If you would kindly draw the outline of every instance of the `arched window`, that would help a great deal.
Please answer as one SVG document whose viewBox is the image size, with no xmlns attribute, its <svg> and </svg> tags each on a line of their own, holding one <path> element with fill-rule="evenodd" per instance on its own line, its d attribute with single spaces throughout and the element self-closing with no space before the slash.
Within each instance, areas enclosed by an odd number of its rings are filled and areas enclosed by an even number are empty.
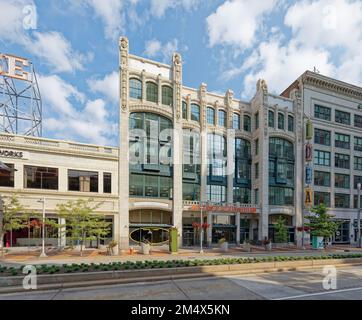
<svg viewBox="0 0 362 320">
<path fill-rule="evenodd" d="M 200 120 L 200 109 L 199 105 L 195 104 L 191 104 L 191 120 L 199 122 Z"/>
<path fill-rule="evenodd" d="M 184 101 L 182 101 L 182 117 L 183 119 L 187 119 L 188 115 L 187 117 L 187 103 Z"/>
<path fill-rule="evenodd" d="M 233 129 L 240 130 L 240 115 L 236 113 L 234 113 L 233 116 Z"/>
<path fill-rule="evenodd" d="M 208 124 L 215 125 L 215 110 L 211 107 L 207 107 L 207 122 Z"/>
<path fill-rule="evenodd" d="M 226 125 L 226 112 L 223 110 L 219 110 L 218 115 L 218 125 L 224 127 L 226 127 L 227 123 Z"/>
<path fill-rule="evenodd" d="M 173 104 L 173 91 L 171 87 L 167 86 L 162 86 L 162 104 L 165 105 L 172 106 Z"/>
<path fill-rule="evenodd" d="M 293 143 L 285 139 L 273 137 L 269 139 L 269 205 L 294 205 L 294 148 Z"/>
<path fill-rule="evenodd" d="M 142 83 L 140 80 L 133 78 L 132 77 L 129 81 L 129 89 L 130 93 L 129 94 L 131 98 L 138 99 L 142 99 Z"/>
<path fill-rule="evenodd" d="M 293 116 L 289 115 L 288 116 L 288 131 L 293 132 L 294 132 L 294 120 Z"/>
<path fill-rule="evenodd" d="M 285 128 L 285 119 L 284 114 L 280 113 L 278 113 L 278 129 L 284 130 Z"/>
<path fill-rule="evenodd" d="M 146 85 L 146 100 L 152 102 L 157 103 L 158 101 L 158 85 L 152 82 L 147 82 Z"/>
<path fill-rule="evenodd" d="M 268 112 L 268 125 L 270 128 L 274 128 L 275 127 L 274 112 L 270 110 Z"/>
<path fill-rule="evenodd" d="M 244 115 L 243 121 L 244 119 L 244 126 L 243 124 L 244 130 L 244 131 L 249 132 L 251 132 L 251 120 L 250 116 Z"/>
</svg>

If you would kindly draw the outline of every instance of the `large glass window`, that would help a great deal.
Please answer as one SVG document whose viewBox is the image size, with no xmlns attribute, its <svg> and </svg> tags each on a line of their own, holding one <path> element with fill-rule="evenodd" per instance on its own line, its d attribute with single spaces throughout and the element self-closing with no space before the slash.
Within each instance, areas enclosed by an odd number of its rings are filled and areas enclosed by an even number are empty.
<svg viewBox="0 0 362 320">
<path fill-rule="evenodd" d="M 331 108 L 326 107 L 318 105 L 315 105 L 314 110 L 314 116 L 317 118 L 325 120 L 331 121 Z"/>
<path fill-rule="evenodd" d="M 251 202 L 251 190 L 250 188 L 238 187 L 234 187 L 233 190 L 233 201 L 234 203 L 238 202 L 242 204 L 250 204 Z"/>
<path fill-rule="evenodd" d="M 350 125 L 350 114 L 347 112 L 336 110 L 335 111 L 335 121 L 338 123 L 349 125 Z"/>
<path fill-rule="evenodd" d="M 244 115 L 243 120 L 244 124 L 243 122 L 244 131 L 249 132 L 251 132 L 251 120 L 250 116 Z"/>
<path fill-rule="evenodd" d="M 293 205 L 294 203 L 294 190 L 291 188 L 277 187 L 273 186 L 269 186 L 269 204 L 272 205 Z"/>
<path fill-rule="evenodd" d="M 105 173 L 107 172 L 103 173 L 103 192 L 106 193 L 112 193 L 112 174 L 110 173 Z"/>
<path fill-rule="evenodd" d="M 218 125 L 221 126 L 225 127 L 227 126 L 226 119 L 227 121 L 226 112 L 222 110 L 221 110 L 219 110 L 218 113 Z"/>
<path fill-rule="evenodd" d="M 10 172 L 2 171 L 0 173 L 0 187 L 14 187 L 14 166 L 15 165 L 6 163 L 5 165 L 11 170 Z"/>
<path fill-rule="evenodd" d="M 211 125 L 215 125 L 215 110 L 211 107 L 207 107 L 207 123 Z"/>
<path fill-rule="evenodd" d="M 357 127 L 362 128 L 362 116 L 358 115 L 354 115 L 354 126 Z"/>
<path fill-rule="evenodd" d="M 343 148 L 345 149 L 349 149 L 350 147 L 350 136 L 348 135 L 337 133 L 335 133 L 335 147 Z"/>
<path fill-rule="evenodd" d="M 208 201 L 212 202 L 213 203 L 219 203 L 226 202 L 226 186 L 216 185 L 208 185 L 207 188 L 207 195 Z"/>
<path fill-rule="evenodd" d="M 330 207 L 330 193 L 326 192 L 319 192 L 315 191 L 314 194 L 314 205 L 324 204 L 328 207 Z"/>
<path fill-rule="evenodd" d="M 335 156 L 335 167 L 339 168 L 348 169 L 350 168 L 350 156 L 345 154 L 340 154 L 336 153 Z"/>
<path fill-rule="evenodd" d="M 184 100 L 182 103 L 182 117 L 183 119 L 187 119 L 187 104 Z"/>
<path fill-rule="evenodd" d="M 354 140 L 354 150 L 357 151 L 362 151 L 362 138 L 360 137 L 356 137 L 355 135 Z"/>
<path fill-rule="evenodd" d="M 251 181 L 251 145 L 249 141 L 243 139 L 237 138 L 235 141 L 235 174 L 234 179 L 235 177 L 234 185 L 250 185 Z"/>
<path fill-rule="evenodd" d="M 68 170 L 68 190 L 70 191 L 91 192 L 98 192 L 98 172 L 94 172 L 75 170 Z"/>
<path fill-rule="evenodd" d="M 278 113 L 278 129 L 283 130 L 285 129 L 285 119 L 284 114 L 280 113 Z"/>
<path fill-rule="evenodd" d="M 146 97 L 147 101 L 153 102 L 156 103 L 158 102 L 158 85 L 152 82 L 147 82 L 146 85 Z"/>
<path fill-rule="evenodd" d="M 200 120 L 200 109 L 199 105 L 195 104 L 191 104 L 191 120 L 199 122 Z"/>
<path fill-rule="evenodd" d="M 330 187 L 330 174 L 329 172 L 319 171 L 315 171 L 314 174 L 314 185 L 319 186 Z"/>
<path fill-rule="evenodd" d="M 142 99 L 142 83 L 140 80 L 133 78 L 132 77 L 129 81 L 129 83 L 130 97 L 136 99 Z"/>
<path fill-rule="evenodd" d="M 354 160 L 354 170 L 362 171 L 362 157 L 356 157 L 355 155 Z"/>
<path fill-rule="evenodd" d="M 278 138 L 270 138 L 269 147 L 269 149 L 270 155 L 275 157 L 282 158 L 287 158 L 293 160 L 294 160 L 294 150 L 293 143 L 290 142 L 284 139 Z"/>
<path fill-rule="evenodd" d="M 335 176 L 335 187 L 338 188 L 342 188 L 349 189 L 350 187 L 350 176 L 348 175 L 336 173 Z"/>
<path fill-rule="evenodd" d="M 183 200 L 196 201 L 200 201 L 200 184 L 185 182 L 183 182 Z"/>
<path fill-rule="evenodd" d="M 238 130 L 240 130 L 240 115 L 235 113 L 233 115 L 233 129 Z"/>
<path fill-rule="evenodd" d="M 335 207 L 338 208 L 349 208 L 350 206 L 350 196 L 349 194 L 335 193 Z"/>
<path fill-rule="evenodd" d="M 319 150 L 315 150 L 314 153 L 314 164 L 317 165 L 325 166 L 329 166 L 331 165 L 330 152 L 323 151 Z"/>
<path fill-rule="evenodd" d="M 201 169 L 200 160 L 200 137 L 199 133 L 193 130 L 189 129 L 183 129 L 183 200 L 200 201 L 200 173 Z"/>
<path fill-rule="evenodd" d="M 288 115 L 288 131 L 293 132 L 294 132 L 294 117 L 290 115 Z"/>
<path fill-rule="evenodd" d="M 208 134 L 208 156 L 209 174 L 209 178 L 212 180 L 216 179 L 221 182 L 226 180 L 227 148 L 226 138 L 220 135 L 214 134 Z"/>
<path fill-rule="evenodd" d="M 268 125 L 270 128 L 274 128 L 275 126 L 274 112 L 270 110 L 268 112 Z"/>
<path fill-rule="evenodd" d="M 173 91 L 171 87 L 167 86 L 162 86 L 162 104 L 165 105 L 172 106 L 173 104 Z"/>
<path fill-rule="evenodd" d="M 163 198 L 170 199 L 172 196 L 172 178 L 168 177 L 164 177 L 155 175 L 137 174 L 132 173 L 130 176 L 129 186 L 130 184 L 130 196 L 138 197 L 142 197 Z"/>
<path fill-rule="evenodd" d="M 330 131 L 323 130 L 319 129 L 315 129 L 314 132 L 314 141 L 317 145 L 318 144 L 329 146 L 331 145 L 331 135 Z"/>
<path fill-rule="evenodd" d="M 355 174 L 354 179 L 354 189 L 357 189 L 357 187 L 359 183 L 362 185 L 362 176 L 356 176 Z"/>
<path fill-rule="evenodd" d="M 58 169 L 56 168 L 41 167 L 31 166 L 24 166 L 24 188 L 45 189 L 58 190 Z"/>
</svg>

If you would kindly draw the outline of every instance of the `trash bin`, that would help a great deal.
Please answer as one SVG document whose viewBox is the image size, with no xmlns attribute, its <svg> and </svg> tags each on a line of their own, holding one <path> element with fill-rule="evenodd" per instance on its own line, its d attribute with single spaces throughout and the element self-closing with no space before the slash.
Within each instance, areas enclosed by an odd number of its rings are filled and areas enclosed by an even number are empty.
<svg viewBox="0 0 362 320">
<path fill-rule="evenodd" d="M 169 233 L 169 249 L 170 253 L 174 254 L 178 252 L 178 232 L 177 228 L 170 228 Z"/>
</svg>

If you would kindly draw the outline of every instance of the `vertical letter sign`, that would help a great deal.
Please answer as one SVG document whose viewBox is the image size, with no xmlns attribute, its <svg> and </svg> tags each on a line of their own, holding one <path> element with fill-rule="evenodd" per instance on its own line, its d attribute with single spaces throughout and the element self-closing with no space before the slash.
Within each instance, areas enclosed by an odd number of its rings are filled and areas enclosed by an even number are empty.
<svg viewBox="0 0 362 320">
<path fill-rule="evenodd" d="M 306 161 L 308 162 L 312 161 L 312 146 L 309 142 L 308 144 L 307 142 L 305 151 L 306 157 Z"/>
<path fill-rule="evenodd" d="M 306 124 L 306 138 L 307 140 L 311 140 L 313 135 L 313 127 L 312 123 L 310 119 L 309 118 Z"/>
<path fill-rule="evenodd" d="M 306 169 L 306 184 L 309 185 L 312 183 L 312 168 L 309 166 L 307 166 Z"/>
<path fill-rule="evenodd" d="M 309 188 L 306 188 L 305 199 L 305 206 L 311 206 L 312 204 L 312 192 L 311 188 L 307 187 Z"/>
</svg>

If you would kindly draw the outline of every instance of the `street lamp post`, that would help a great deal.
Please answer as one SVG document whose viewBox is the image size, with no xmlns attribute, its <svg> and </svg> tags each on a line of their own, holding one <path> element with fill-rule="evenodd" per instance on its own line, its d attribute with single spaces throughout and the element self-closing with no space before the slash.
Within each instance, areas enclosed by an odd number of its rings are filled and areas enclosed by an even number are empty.
<svg viewBox="0 0 362 320">
<path fill-rule="evenodd" d="M 44 199 L 39 200 L 40 203 L 41 201 L 43 205 L 42 208 L 42 251 L 40 255 L 40 258 L 48 257 L 47 256 L 45 252 L 45 197 L 42 198 Z"/>
<path fill-rule="evenodd" d="M 202 228 L 203 220 L 203 211 L 202 209 L 203 205 L 204 204 L 200 203 L 200 254 L 204 253 L 203 248 L 203 242 L 202 244 L 203 238 L 203 226 Z"/>
<path fill-rule="evenodd" d="M 357 247 L 360 248 L 361 246 L 361 234 L 360 227 L 361 229 L 360 223 L 361 205 L 360 201 L 361 187 L 361 183 L 358 183 L 357 186 L 358 191 L 357 208 L 358 211 L 357 216 Z"/>
</svg>

